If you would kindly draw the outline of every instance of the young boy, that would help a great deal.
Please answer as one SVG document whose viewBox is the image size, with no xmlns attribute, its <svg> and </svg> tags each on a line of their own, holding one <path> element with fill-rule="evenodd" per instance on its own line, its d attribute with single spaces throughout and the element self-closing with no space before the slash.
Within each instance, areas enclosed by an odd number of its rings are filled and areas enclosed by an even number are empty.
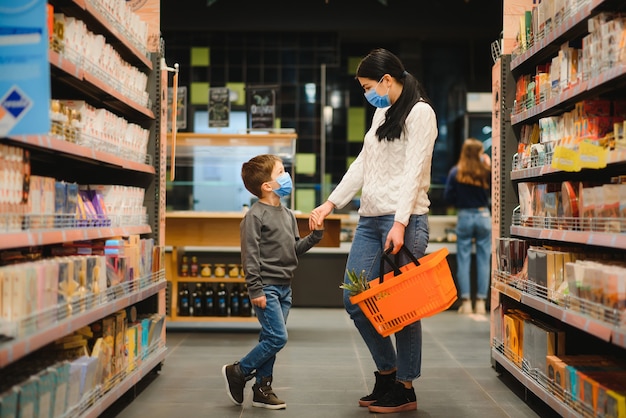
<svg viewBox="0 0 626 418">
<path fill-rule="evenodd" d="M 226 382 L 227 394 L 236 405 L 242 405 L 246 381 L 255 378 L 252 406 L 273 409 L 285 409 L 287 404 L 275 395 L 271 386 L 276 355 L 287 343 L 286 323 L 292 300 L 291 281 L 298 263 L 298 256 L 305 253 L 323 238 L 323 222 L 314 219 L 316 227 L 310 234 L 301 239 L 293 212 L 281 204 L 281 197 L 288 196 L 292 190 L 291 176 L 285 170 L 281 159 L 274 155 L 263 154 L 255 157 L 242 165 L 242 178 L 246 189 L 259 198 L 246 213 L 240 225 L 241 257 L 250 299 L 261 326 L 259 342 L 247 355 L 237 362 L 223 366 L 222 373 Z"/>
</svg>

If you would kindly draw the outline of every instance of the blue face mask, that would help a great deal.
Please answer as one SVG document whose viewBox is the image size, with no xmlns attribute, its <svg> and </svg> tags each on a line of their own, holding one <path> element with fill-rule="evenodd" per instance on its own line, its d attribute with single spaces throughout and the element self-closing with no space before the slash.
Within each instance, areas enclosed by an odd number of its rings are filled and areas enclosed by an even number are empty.
<svg viewBox="0 0 626 418">
<path fill-rule="evenodd" d="M 275 181 L 279 184 L 279 189 L 272 190 L 281 198 L 289 195 L 292 191 L 292 180 L 290 174 L 286 172 L 277 177 Z"/>
<path fill-rule="evenodd" d="M 376 107 L 381 108 L 387 107 L 391 105 L 390 99 L 388 95 L 389 88 L 384 96 L 380 96 L 376 91 L 376 89 L 381 82 L 383 78 L 377 83 L 376 88 L 373 88 L 363 94 L 370 104 Z"/>
</svg>

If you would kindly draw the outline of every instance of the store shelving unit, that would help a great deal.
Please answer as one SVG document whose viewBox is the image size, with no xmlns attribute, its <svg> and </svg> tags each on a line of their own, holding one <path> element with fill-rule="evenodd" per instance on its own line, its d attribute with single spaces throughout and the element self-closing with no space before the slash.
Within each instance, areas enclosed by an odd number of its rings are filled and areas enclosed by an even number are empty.
<svg viewBox="0 0 626 418">
<path fill-rule="evenodd" d="M 161 141 L 162 131 L 160 117 L 166 104 L 161 102 L 161 51 L 151 53 L 136 39 L 96 0 L 50 0 L 56 11 L 83 20 L 91 32 L 103 35 L 125 61 L 147 74 L 149 99 L 146 104 L 139 104 L 125 93 L 126 87 L 110 76 L 94 73 L 85 61 L 70 60 L 53 50 L 49 51 L 52 95 L 69 94 L 71 99 L 85 100 L 137 124 L 150 131 L 148 155 L 144 161 L 137 161 L 109 151 L 69 142 L 47 135 L 29 135 L 0 138 L 0 142 L 30 150 L 32 174 L 53 177 L 82 184 L 119 184 L 145 188 L 148 216 L 138 221 L 123 222 L 117 227 L 80 227 L 26 230 L 18 232 L 0 232 L 0 250 L 25 247 L 44 247 L 51 244 L 134 235 L 154 238 L 155 246 L 163 245 L 165 178 L 164 174 L 165 138 Z M 62 315 L 68 309 L 60 305 L 9 325 L 13 330 L 14 338 L 0 341 L 0 369 L 27 356 L 36 356 L 39 349 L 72 332 L 114 313 L 136 305 L 140 313 L 156 313 L 165 315 L 165 269 L 154 271 L 150 277 L 142 277 L 107 289 L 113 296 L 103 300 L 80 300 L 86 309 L 73 309 L 71 314 Z M 88 399 L 68 411 L 65 416 L 96 417 L 148 374 L 159 368 L 166 355 L 164 326 L 149 348 L 149 353 L 134 369 L 117 377 L 113 386 L 105 389 L 101 388 Z M 22 325 L 36 322 L 43 317 L 49 318 L 43 327 Z"/>
<path fill-rule="evenodd" d="M 519 222 L 519 214 L 513 214 L 518 199 L 503 199 L 499 191 L 507 189 L 510 195 L 517 187 L 517 182 L 544 182 L 616 176 L 626 173 L 626 154 L 620 150 L 610 151 L 606 168 L 596 170 L 584 169 L 582 173 L 565 172 L 546 165 L 517 169 L 512 168 L 521 125 L 536 122 L 539 118 L 561 114 L 573 108 L 577 101 L 596 98 L 622 85 L 626 75 L 626 67 L 619 65 L 589 79 L 581 80 L 574 86 L 551 98 L 528 109 L 516 112 L 514 108 L 515 79 L 534 71 L 535 67 L 555 56 L 563 43 L 586 35 L 588 19 L 603 10 L 611 10 L 617 2 L 598 0 L 589 0 L 572 13 L 566 12 L 564 18 L 538 41 L 517 56 L 503 55 L 495 66 L 502 69 L 496 74 L 503 79 L 495 84 L 494 94 L 501 98 L 496 110 L 503 115 L 494 142 L 500 164 L 497 181 L 494 185 L 494 201 L 501 206 L 499 237 L 514 237 L 538 243 L 579 246 L 585 249 L 601 250 L 613 254 L 623 254 L 626 247 L 626 233 L 594 231 L 571 227 L 579 223 L 564 223 L 562 229 L 531 227 Z M 557 303 L 547 297 L 546 289 L 519 277 L 498 271 L 495 266 L 492 278 L 492 323 L 496 323 L 496 309 L 503 304 L 521 308 L 535 317 L 547 318 L 591 340 L 595 338 L 606 343 L 611 351 L 622 357 L 626 354 L 626 328 L 622 324 L 619 312 L 607 307 L 568 295 Z M 504 368 L 536 396 L 564 417 L 596 417 L 595 412 L 581 401 L 557 388 L 543 376 L 515 363 L 501 341 L 496 340 L 492 329 L 491 358 L 496 369 Z M 506 13 L 515 10 L 531 9 L 533 3 L 520 0 L 504 1 L 505 26 L 507 21 Z"/>
</svg>

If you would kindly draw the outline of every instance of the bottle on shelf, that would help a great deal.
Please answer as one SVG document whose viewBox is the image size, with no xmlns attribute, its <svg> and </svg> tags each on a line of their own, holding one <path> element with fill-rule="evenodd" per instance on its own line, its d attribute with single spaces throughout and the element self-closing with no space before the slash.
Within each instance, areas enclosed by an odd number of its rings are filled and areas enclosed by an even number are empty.
<svg viewBox="0 0 626 418">
<path fill-rule="evenodd" d="M 216 304 L 216 316 L 228 316 L 228 294 L 225 283 L 220 282 L 218 286 Z"/>
<path fill-rule="evenodd" d="M 181 261 L 180 272 L 180 276 L 183 277 L 188 277 L 189 275 L 189 261 L 187 256 L 183 256 Z"/>
<path fill-rule="evenodd" d="M 178 316 L 190 316 L 190 294 L 187 283 L 180 283 L 181 288 L 178 293 Z"/>
<path fill-rule="evenodd" d="M 203 283 L 199 282 L 200 283 L 196 283 L 195 287 L 192 293 L 191 301 L 192 305 L 192 316 L 203 316 L 203 293 L 204 295 Z"/>
<path fill-rule="evenodd" d="M 204 289 L 203 304 L 203 316 L 211 316 L 215 315 L 215 291 L 213 286 L 211 283 L 207 283 Z"/>
<path fill-rule="evenodd" d="M 230 305 L 230 316 L 240 316 L 241 311 L 240 310 L 240 293 L 238 284 L 234 284 L 231 289 L 229 297 Z"/>
<path fill-rule="evenodd" d="M 247 289 L 244 284 L 244 286 L 240 289 L 240 315 L 243 317 L 248 317 L 252 316 L 252 308 L 249 296 Z"/>
<path fill-rule="evenodd" d="M 199 273 L 199 268 L 197 256 L 192 256 L 190 265 L 189 270 L 190 276 L 193 277 L 197 277 Z"/>
</svg>

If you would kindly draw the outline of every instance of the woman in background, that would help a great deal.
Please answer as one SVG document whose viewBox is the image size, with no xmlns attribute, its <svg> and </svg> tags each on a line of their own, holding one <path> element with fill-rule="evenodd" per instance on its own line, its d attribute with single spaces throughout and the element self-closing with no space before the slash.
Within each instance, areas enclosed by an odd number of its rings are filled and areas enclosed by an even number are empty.
<svg viewBox="0 0 626 418">
<path fill-rule="evenodd" d="M 491 163 L 488 155 L 484 153 L 482 142 L 473 138 L 469 138 L 464 141 L 458 163 L 450 170 L 447 180 L 444 193 L 445 200 L 457 209 L 457 279 L 462 302 L 459 312 L 465 314 L 473 313 L 470 286 L 470 268 L 472 249 L 472 241 L 475 240 L 477 281 L 475 313 L 480 314 L 486 314 L 485 302 L 489 285 L 490 275 L 491 233 L 490 192 L 491 176 Z"/>
</svg>

